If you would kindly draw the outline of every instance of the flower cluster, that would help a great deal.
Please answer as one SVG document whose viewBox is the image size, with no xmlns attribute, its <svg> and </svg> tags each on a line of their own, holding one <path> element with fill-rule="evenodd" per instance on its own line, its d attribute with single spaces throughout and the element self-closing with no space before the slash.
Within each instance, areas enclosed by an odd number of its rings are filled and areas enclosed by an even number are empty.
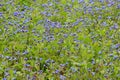
<svg viewBox="0 0 120 80">
<path fill-rule="evenodd" d="M 120 78 L 120 49 L 120 0 L 2 0 L 0 4 L 0 80 L 119 80 Z"/>
</svg>

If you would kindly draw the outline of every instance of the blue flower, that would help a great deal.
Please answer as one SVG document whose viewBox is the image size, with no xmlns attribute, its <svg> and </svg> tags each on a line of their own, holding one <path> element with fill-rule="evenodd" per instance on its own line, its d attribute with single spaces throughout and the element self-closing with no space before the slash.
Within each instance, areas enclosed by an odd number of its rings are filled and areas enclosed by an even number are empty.
<svg viewBox="0 0 120 80">
<path fill-rule="evenodd" d="M 0 17 L 1 17 L 3 13 L 1 11 L 0 13 Z"/>
<path fill-rule="evenodd" d="M 39 58 L 40 62 L 43 58 Z"/>
<path fill-rule="evenodd" d="M 120 43 L 119 43 L 115 45 L 115 48 L 120 48 Z"/>
<path fill-rule="evenodd" d="M 25 67 L 29 67 L 31 65 L 29 64 L 24 64 Z"/>
<path fill-rule="evenodd" d="M 58 74 L 60 71 L 59 70 L 55 70 L 55 74 Z"/>
<path fill-rule="evenodd" d="M 66 80 L 66 77 L 62 75 L 60 75 L 60 80 Z"/>
<path fill-rule="evenodd" d="M 29 7 L 28 6 L 24 6 L 25 9 L 29 9 Z"/>
<path fill-rule="evenodd" d="M 99 14 L 98 19 L 102 19 L 102 16 L 100 15 Z"/>
<path fill-rule="evenodd" d="M 116 0 L 119 2 L 120 2 L 120 0 Z"/>
<path fill-rule="evenodd" d="M 66 34 L 62 35 L 66 38 L 68 37 L 68 34 Z"/>
<path fill-rule="evenodd" d="M 35 2 L 36 2 L 36 0 L 32 0 Z"/>
<path fill-rule="evenodd" d="M 72 25 L 72 27 L 77 25 L 82 21 L 84 20 L 82 19 L 77 19 Z"/>
<path fill-rule="evenodd" d="M 27 79 L 30 80 L 30 76 L 31 75 L 27 74 Z"/>
<path fill-rule="evenodd" d="M 28 51 L 27 50 L 23 52 L 23 56 L 25 54 L 28 54 Z"/>
<path fill-rule="evenodd" d="M 118 3 L 117 8 L 120 9 L 120 4 L 119 5 Z"/>
<path fill-rule="evenodd" d="M 7 78 L 3 78 L 2 80 L 7 80 Z"/>
<path fill-rule="evenodd" d="M 113 58 L 113 60 L 117 60 L 115 59 L 119 58 L 116 54 Z"/>
<path fill-rule="evenodd" d="M 48 59 L 44 62 L 46 63 L 50 63 L 51 61 L 52 60 Z"/>
<path fill-rule="evenodd" d="M 0 7 L 4 6 L 2 5 L 4 4 L 0 4 Z"/>
<path fill-rule="evenodd" d="M 108 4 L 108 7 L 110 7 L 116 3 L 112 1 Z"/>
<path fill-rule="evenodd" d="M 29 60 L 27 59 L 29 58 L 24 58 L 25 61 Z"/>
<path fill-rule="evenodd" d="M 108 16 L 107 19 L 111 19 L 111 16 Z"/>
<path fill-rule="evenodd" d="M 39 74 L 42 74 L 43 72 L 43 70 L 41 70 L 40 69 Z"/>
<path fill-rule="evenodd" d="M 70 0 L 73 2 L 74 2 L 74 0 Z"/>
<path fill-rule="evenodd" d="M 89 3 L 94 3 L 93 0 L 89 0 Z"/>
<path fill-rule="evenodd" d="M 76 72 L 77 70 L 73 67 L 70 68 L 72 72 Z"/>
<path fill-rule="evenodd" d="M 30 18 L 26 19 L 25 19 L 23 23 L 25 24 L 26 23 L 30 21 Z"/>
<path fill-rule="evenodd" d="M 51 22 L 51 27 L 55 27 L 56 23 L 55 25 L 55 22 Z"/>
<path fill-rule="evenodd" d="M 105 9 L 106 7 L 107 6 L 102 6 L 102 9 Z"/>
<path fill-rule="evenodd" d="M 78 0 L 78 3 L 80 3 L 84 2 L 84 0 Z"/>
<path fill-rule="evenodd" d="M 94 77 L 95 73 L 95 72 L 91 72 L 91 73 Z"/>
<path fill-rule="evenodd" d="M 99 2 L 103 3 L 105 1 L 103 0 L 99 0 Z"/>
<path fill-rule="evenodd" d="M 118 24 L 116 22 L 114 25 L 110 27 L 110 30 L 114 29 L 118 29 Z"/>
<path fill-rule="evenodd" d="M 56 21 L 56 26 L 57 28 L 61 28 L 62 27 L 61 23 L 57 22 Z"/>
<path fill-rule="evenodd" d="M 19 14 L 19 12 L 14 12 L 14 16 L 18 16 Z"/>
<path fill-rule="evenodd" d="M 104 22 L 103 21 L 102 26 L 107 26 L 107 24 L 108 23 Z"/>
<path fill-rule="evenodd" d="M 89 13 L 93 12 L 92 11 L 92 7 L 89 7 L 88 10 Z"/>
</svg>

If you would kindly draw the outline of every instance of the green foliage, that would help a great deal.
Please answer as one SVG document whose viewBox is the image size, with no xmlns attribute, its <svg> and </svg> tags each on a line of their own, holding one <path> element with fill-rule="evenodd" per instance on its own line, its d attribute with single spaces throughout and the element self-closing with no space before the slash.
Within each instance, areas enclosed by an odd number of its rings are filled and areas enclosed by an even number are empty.
<svg viewBox="0 0 120 80">
<path fill-rule="evenodd" d="M 119 67 L 120 67 L 119 61 L 120 55 L 120 25 L 119 9 L 115 7 L 119 4 L 116 2 L 113 6 L 109 7 L 107 2 L 102 3 L 97 1 L 92 4 L 86 0 L 82 3 L 77 3 L 79 1 L 75 0 L 72 3 L 71 0 L 35 0 L 37 1 L 31 0 L 2 0 L 2 4 L 5 6 L 1 6 L 0 12 L 2 12 L 2 16 L 0 16 L 0 80 L 4 78 L 11 80 L 14 78 L 17 80 L 28 80 L 28 78 L 32 79 L 34 76 L 38 80 L 60 80 L 60 76 L 65 77 L 65 80 L 90 80 L 88 79 L 97 80 L 99 79 L 104 80 L 119 80 L 120 71 Z M 88 9 L 93 6 L 92 13 Z M 55 22 L 55 26 L 49 25 L 53 22 Z M 112 28 L 116 23 L 117 27 Z M 60 23 L 61 27 L 60 26 L 56 23 Z M 106 9 L 102 9 L 103 6 Z M 13 12 L 19 12 L 16 14 Z M 109 20 L 108 17 L 112 17 Z M 96 10 L 98 8 L 101 10 Z M 86 14 L 85 12 L 86 9 Z"/>
</svg>

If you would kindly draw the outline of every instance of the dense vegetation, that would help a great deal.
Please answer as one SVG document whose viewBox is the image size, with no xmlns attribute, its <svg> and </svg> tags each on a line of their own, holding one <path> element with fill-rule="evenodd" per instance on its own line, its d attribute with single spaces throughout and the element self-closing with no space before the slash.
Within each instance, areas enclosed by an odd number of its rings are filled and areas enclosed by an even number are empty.
<svg viewBox="0 0 120 80">
<path fill-rule="evenodd" d="M 0 80 L 120 80 L 120 22 L 120 0 L 0 0 Z"/>
</svg>

